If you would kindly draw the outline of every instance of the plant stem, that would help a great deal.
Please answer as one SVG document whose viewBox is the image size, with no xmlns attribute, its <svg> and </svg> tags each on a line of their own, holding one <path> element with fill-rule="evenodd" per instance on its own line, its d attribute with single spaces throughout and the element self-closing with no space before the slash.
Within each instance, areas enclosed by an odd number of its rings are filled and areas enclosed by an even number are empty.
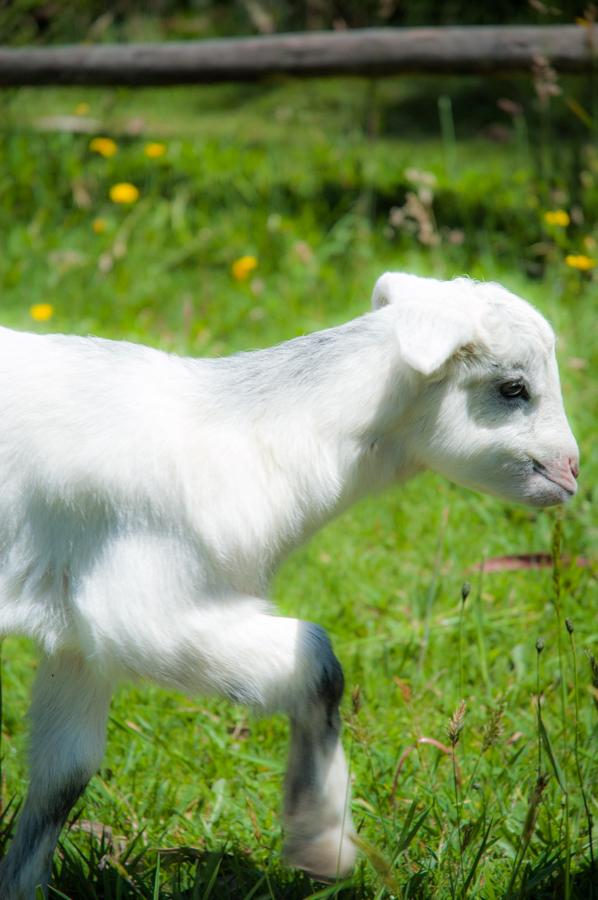
<svg viewBox="0 0 598 900">
<path fill-rule="evenodd" d="M 576 770 L 588 826 L 588 834 L 590 858 L 590 900 L 594 899 L 594 889 L 595 877 L 594 879 L 595 865 L 593 846 L 593 822 L 592 815 L 590 810 L 584 785 L 579 754 L 579 711 L 577 666 L 576 647 L 573 628 L 567 619 L 567 628 L 569 635 L 573 664 L 574 688 L 574 711 L 575 715 L 574 726 L 574 754 Z"/>
<path fill-rule="evenodd" d="M 441 132 L 445 158 L 445 166 L 448 177 L 452 179 L 455 175 L 456 167 L 456 139 L 452 103 L 450 96 L 443 95 L 438 98 L 438 104 Z"/>
<path fill-rule="evenodd" d="M 556 514 L 552 542 L 554 606 L 557 623 L 557 640 L 559 668 L 561 711 L 563 743 L 563 770 L 565 770 L 568 746 L 567 710 L 567 694 L 565 670 L 563 656 L 563 639 L 562 635 L 563 627 L 561 605 L 562 577 L 562 517 L 560 512 Z M 570 821 L 569 794 L 564 774 L 564 806 L 565 828 L 565 873 L 564 900 L 570 900 L 571 894 Z"/>
</svg>

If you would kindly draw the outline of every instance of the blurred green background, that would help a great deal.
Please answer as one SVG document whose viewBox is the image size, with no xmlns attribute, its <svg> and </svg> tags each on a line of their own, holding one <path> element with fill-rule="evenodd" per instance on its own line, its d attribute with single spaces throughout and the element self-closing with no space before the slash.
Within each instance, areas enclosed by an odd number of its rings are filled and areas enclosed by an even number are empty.
<svg viewBox="0 0 598 900">
<path fill-rule="evenodd" d="M 432 26 L 478 24 L 548 24 L 569 23 L 584 16 L 593 17 L 592 4 L 565 0 L 554 3 L 541 0 L 498 0 L 491 4 L 481 4 L 472 0 L 303 0 L 148 0 L 119 0 L 105 3 L 100 0 L 78 0 L 77 4 L 64 0 L 5 0 L 0 6 L 0 42 L 13 45 L 103 41 L 180 40 L 289 31 L 387 26 Z"/>
</svg>

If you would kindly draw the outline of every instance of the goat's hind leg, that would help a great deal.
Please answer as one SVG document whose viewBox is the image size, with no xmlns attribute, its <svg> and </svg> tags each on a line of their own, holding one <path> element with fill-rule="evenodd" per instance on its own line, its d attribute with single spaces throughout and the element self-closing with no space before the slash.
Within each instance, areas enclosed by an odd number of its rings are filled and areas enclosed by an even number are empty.
<svg viewBox="0 0 598 900">
<path fill-rule="evenodd" d="M 52 857 L 57 839 L 70 810 L 99 766 L 104 752 L 106 722 L 112 688 L 108 682 L 96 674 L 76 652 L 62 652 L 45 660 L 40 666 L 34 688 L 30 712 L 31 726 L 30 751 L 30 787 L 18 823 L 15 837 L 7 855 L 0 866 L 0 897 L 4 900 L 34 900 L 38 884 L 45 892 L 50 873 Z"/>
</svg>

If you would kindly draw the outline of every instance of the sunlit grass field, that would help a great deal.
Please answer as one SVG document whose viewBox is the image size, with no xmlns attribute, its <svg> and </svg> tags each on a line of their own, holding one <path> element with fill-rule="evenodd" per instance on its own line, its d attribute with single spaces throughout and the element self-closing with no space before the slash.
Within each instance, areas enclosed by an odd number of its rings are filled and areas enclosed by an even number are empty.
<svg viewBox="0 0 598 900">
<path fill-rule="evenodd" d="M 142 341 L 177 353 L 215 355 L 261 347 L 365 313 L 375 278 L 388 267 L 448 278 L 458 274 L 500 281 L 537 304 L 557 329 L 564 397 L 583 454 L 579 496 L 563 511 L 532 511 L 464 491 L 431 474 L 356 507 L 288 559 L 276 579 L 272 593 L 282 612 L 319 622 L 329 630 L 346 673 L 345 741 L 354 778 L 354 813 L 364 850 L 354 877 L 338 885 L 321 885 L 279 863 L 281 783 L 286 753 L 286 723 L 278 718 L 257 721 L 225 702 L 174 695 L 148 685 L 124 685 L 113 701 L 106 758 L 62 835 L 50 896 L 73 898 L 304 898 L 593 897 L 598 836 L 589 823 L 598 813 L 598 688 L 595 563 L 595 419 L 598 166 L 594 113 L 576 82 L 548 107 L 539 107 L 526 82 L 437 82 L 421 79 L 372 84 L 358 80 L 158 91 L 16 91 L 0 94 L 0 324 L 23 329 L 71 332 Z M 2 844 L 7 842 L 26 783 L 26 707 L 37 658 L 32 645 L 11 637 L 2 644 Z M 510 570 L 496 557 L 554 553 L 557 565 Z M 455 715 L 465 700 L 462 729 L 455 739 Z"/>
</svg>

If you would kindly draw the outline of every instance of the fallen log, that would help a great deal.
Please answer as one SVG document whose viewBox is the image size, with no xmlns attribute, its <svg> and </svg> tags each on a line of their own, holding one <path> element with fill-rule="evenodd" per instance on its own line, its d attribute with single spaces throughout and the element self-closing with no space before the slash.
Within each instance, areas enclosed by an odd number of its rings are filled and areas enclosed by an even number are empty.
<svg viewBox="0 0 598 900">
<path fill-rule="evenodd" d="M 199 41 L 111 45 L 107 44 L 24 48 L 0 48 L 0 86 L 43 85 L 126 85 L 130 86 L 192 84 L 263 80 L 277 76 L 314 77 L 347 75 L 380 76 L 414 73 L 482 74 L 529 71 L 537 57 L 544 57 L 559 72 L 580 72 L 590 70 L 595 64 L 594 27 L 569 24 L 565 26 L 478 26 L 431 28 L 386 28 L 285 34 Z"/>
</svg>

